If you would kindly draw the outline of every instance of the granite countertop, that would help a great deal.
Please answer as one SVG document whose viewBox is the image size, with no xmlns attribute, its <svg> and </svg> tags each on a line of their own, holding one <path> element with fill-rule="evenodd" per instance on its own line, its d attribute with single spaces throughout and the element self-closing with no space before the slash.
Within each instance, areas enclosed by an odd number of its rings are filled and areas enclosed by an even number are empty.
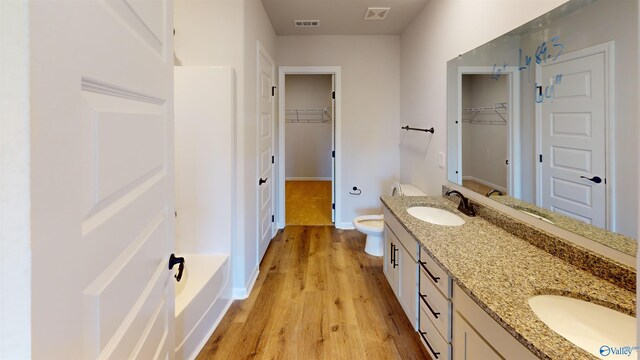
<svg viewBox="0 0 640 360">
<path fill-rule="evenodd" d="M 547 294 L 564 295 L 591 301 L 614 309 L 635 316 L 636 297 L 634 293 L 595 276 L 572 265 L 511 234 L 479 217 L 468 217 L 457 210 L 455 203 L 440 196 L 418 197 L 397 197 L 385 196 L 380 199 L 405 228 L 422 246 L 452 277 L 455 282 L 495 320 L 525 346 L 540 358 L 559 359 L 596 358 L 559 335 L 538 319 L 529 306 L 528 299 L 534 295 Z M 458 227 L 439 226 L 418 220 L 407 213 L 406 209 L 412 206 L 428 206 L 448 210 L 463 218 L 466 223 Z"/>
<path fill-rule="evenodd" d="M 602 244 L 634 257 L 637 250 L 637 242 L 632 238 L 589 224 L 580 221 L 572 218 L 537 206 L 509 196 L 492 196 L 491 199 L 517 210 L 524 210 L 547 219 L 557 226 L 577 234 L 597 241 Z"/>
</svg>

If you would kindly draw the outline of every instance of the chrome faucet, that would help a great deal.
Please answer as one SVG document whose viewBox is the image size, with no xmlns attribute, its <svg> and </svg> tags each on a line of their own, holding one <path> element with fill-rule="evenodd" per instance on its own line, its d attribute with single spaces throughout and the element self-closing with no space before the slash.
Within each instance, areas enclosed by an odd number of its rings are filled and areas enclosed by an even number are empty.
<svg viewBox="0 0 640 360">
<path fill-rule="evenodd" d="M 445 193 L 446 197 L 454 194 L 459 196 L 461 200 L 460 201 L 458 208 L 459 211 L 468 216 L 472 217 L 476 216 L 473 206 L 469 201 L 463 194 L 456 190 L 451 190 Z"/>
<path fill-rule="evenodd" d="M 493 194 L 496 193 L 500 196 L 503 196 L 504 195 L 501 191 L 496 189 L 493 189 L 488 192 L 487 192 L 485 196 L 488 197 L 489 197 Z"/>
</svg>

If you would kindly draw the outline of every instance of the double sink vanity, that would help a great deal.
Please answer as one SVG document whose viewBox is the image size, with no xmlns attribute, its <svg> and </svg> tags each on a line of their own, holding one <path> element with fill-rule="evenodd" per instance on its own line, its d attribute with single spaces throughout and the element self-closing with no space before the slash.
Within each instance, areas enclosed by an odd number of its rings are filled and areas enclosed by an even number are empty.
<svg viewBox="0 0 640 360">
<path fill-rule="evenodd" d="M 383 197 L 385 230 L 384 273 L 409 319 L 419 333 L 425 346 L 433 359 L 533 359 L 598 358 L 603 345 L 610 348 L 635 345 L 635 270 L 578 247 L 566 244 L 562 240 L 487 206 L 474 204 L 478 216 L 468 216 L 457 210 L 458 198 L 444 196 L 406 197 Z"/>
<path fill-rule="evenodd" d="M 442 196 L 416 197 L 383 197 L 385 230 L 384 272 L 400 303 L 433 359 L 547 359 L 636 358 L 636 272 L 638 205 L 637 101 L 619 94 L 638 94 L 637 68 L 638 34 L 638 7 L 638 1 L 570 0 L 551 11 L 447 62 L 446 179 Z M 465 201 L 458 206 L 459 197 L 472 199 L 475 205 Z M 429 181 L 438 181 L 438 174 L 433 172 Z M 457 196 L 447 196 L 451 188 Z"/>
</svg>

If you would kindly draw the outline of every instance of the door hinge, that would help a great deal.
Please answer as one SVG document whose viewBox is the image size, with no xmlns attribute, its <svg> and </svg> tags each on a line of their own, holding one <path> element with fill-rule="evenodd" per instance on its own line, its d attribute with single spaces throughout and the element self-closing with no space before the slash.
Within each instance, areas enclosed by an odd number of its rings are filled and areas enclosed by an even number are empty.
<svg viewBox="0 0 640 360">
<path fill-rule="evenodd" d="M 332 203 L 332 209 L 335 210 L 335 203 Z"/>
<path fill-rule="evenodd" d="M 271 163 L 274 164 L 275 162 L 275 158 L 273 155 L 271 158 Z"/>
<path fill-rule="evenodd" d="M 332 94 L 332 99 L 336 100 L 335 99 L 335 91 L 333 91 Z"/>
<path fill-rule="evenodd" d="M 275 216 L 273 215 L 272 215 L 271 220 L 272 224 L 275 220 Z"/>
<path fill-rule="evenodd" d="M 506 161 L 506 165 L 509 165 L 509 161 L 508 158 Z"/>
<path fill-rule="evenodd" d="M 332 151 L 332 158 L 335 158 L 335 151 Z"/>
<path fill-rule="evenodd" d="M 543 155 L 541 154 L 539 154 L 539 162 L 542 163 L 543 161 Z"/>
<path fill-rule="evenodd" d="M 272 96 L 275 96 L 275 92 L 276 86 L 272 86 Z"/>
<path fill-rule="evenodd" d="M 607 179 L 606 178 L 602 179 L 604 180 L 604 184 L 607 184 Z"/>
</svg>

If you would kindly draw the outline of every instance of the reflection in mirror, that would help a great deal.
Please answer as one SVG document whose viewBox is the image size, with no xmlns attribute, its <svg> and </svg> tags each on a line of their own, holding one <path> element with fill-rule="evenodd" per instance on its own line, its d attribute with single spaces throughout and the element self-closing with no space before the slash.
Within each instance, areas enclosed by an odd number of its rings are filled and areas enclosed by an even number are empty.
<svg viewBox="0 0 640 360">
<path fill-rule="evenodd" d="M 637 110 L 634 98 L 637 93 L 638 1 L 573 0 L 560 7 L 494 40 L 448 62 L 447 70 L 448 146 L 448 180 L 538 219 L 597 241 L 634 257 L 637 243 L 631 237 L 637 234 L 638 209 L 636 204 L 638 159 L 637 138 Z"/>
<path fill-rule="evenodd" d="M 508 91 L 507 76 L 494 80 L 490 74 L 462 74 L 462 95 L 461 99 L 462 107 L 462 181 L 463 186 L 479 193 L 486 194 L 493 190 L 497 191 L 505 195 L 511 193 L 507 188 L 507 153 Z"/>
</svg>

